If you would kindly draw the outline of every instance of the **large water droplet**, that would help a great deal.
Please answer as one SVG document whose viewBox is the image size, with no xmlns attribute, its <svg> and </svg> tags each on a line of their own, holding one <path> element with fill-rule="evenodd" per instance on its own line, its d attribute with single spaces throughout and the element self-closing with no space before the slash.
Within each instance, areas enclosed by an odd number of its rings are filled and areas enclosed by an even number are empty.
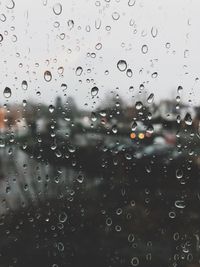
<svg viewBox="0 0 200 267">
<path fill-rule="evenodd" d="M 99 90 L 98 87 L 94 86 L 96 87 L 94 87 L 91 89 L 91 93 L 92 97 L 96 96 L 97 95 Z"/>
<path fill-rule="evenodd" d="M 131 69 L 129 69 L 131 68 L 127 69 L 126 74 L 130 79 L 133 75 L 133 73 Z"/>
<path fill-rule="evenodd" d="M 147 45 L 143 45 L 141 49 L 141 50 L 143 54 L 147 54 L 148 50 L 148 46 Z"/>
<path fill-rule="evenodd" d="M 5 87 L 4 92 L 3 93 L 5 98 L 10 98 L 12 94 L 12 92 L 10 88 L 9 87 Z"/>
<path fill-rule="evenodd" d="M 15 2 L 12 0 L 7 0 L 6 7 L 6 8 L 11 9 L 13 9 L 15 6 Z"/>
<path fill-rule="evenodd" d="M 176 175 L 177 179 L 181 179 L 183 176 L 183 171 L 181 169 L 177 169 L 176 171 Z"/>
<path fill-rule="evenodd" d="M 45 71 L 44 76 L 45 81 L 50 82 L 52 79 L 52 75 L 50 71 Z"/>
<path fill-rule="evenodd" d="M 178 95 L 179 94 L 182 92 L 183 88 L 182 86 L 178 86 L 177 91 Z"/>
<path fill-rule="evenodd" d="M 74 27 L 74 21 L 72 20 L 68 20 L 67 24 L 70 30 Z"/>
<path fill-rule="evenodd" d="M 136 1 L 137 0 L 129 0 L 128 3 L 129 6 L 134 6 Z"/>
<path fill-rule="evenodd" d="M 190 114 L 188 112 L 185 116 L 184 120 L 185 120 L 186 125 L 192 125 L 192 118 Z"/>
<path fill-rule="evenodd" d="M 137 101 L 139 102 L 136 102 L 135 106 L 137 110 L 138 110 L 142 109 L 143 105 L 141 101 Z"/>
<path fill-rule="evenodd" d="M 157 28 L 153 27 L 151 29 L 151 34 L 154 39 L 156 36 L 157 36 L 158 32 Z"/>
<path fill-rule="evenodd" d="M 28 86 L 28 84 L 26 80 L 23 80 L 21 86 L 23 90 L 27 90 Z"/>
<path fill-rule="evenodd" d="M 179 200 L 175 201 L 175 207 L 180 208 L 178 209 L 182 209 L 186 207 L 186 205 L 184 201 L 185 200 Z"/>
<path fill-rule="evenodd" d="M 139 265 L 139 261 L 138 257 L 133 257 L 131 260 L 131 265 L 134 266 L 138 266 Z"/>
<path fill-rule="evenodd" d="M 82 67 L 80 66 L 76 68 L 76 72 L 75 72 L 77 76 L 81 76 L 81 75 L 83 71 Z"/>
<path fill-rule="evenodd" d="M 117 68 L 121 71 L 125 71 L 127 68 L 127 64 L 125 60 L 119 60 L 117 64 Z"/>
<path fill-rule="evenodd" d="M 52 113 L 54 112 L 55 108 L 53 105 L 49 105 L 49 112 Z"/>
<path fill-rule="evenodd" d="M 60 3 L 56 3 L 53 7 L 53 11 L 55 14 L 56 15 L 60 15 L 62 12 L 62 5 Z"/>
<path fill-rule="evenodd" d="M 59 220 L 62 224 L 63 223 L 67 220 L 67 214 L 65 212 L 61 212 L 63 213 L 59 214 Z"/>
<path fill-rule="evenodd" d="M 5 14 L 2 13 L 0 16 L 0 20 L 3 22 L 7 21 L 6 20 L 6 18 Z"/>
<path fill-rule="evenodd" d="M 154 98 L 154 94 L 152 92 L 147 99 L 148 104 L 151 104 L 153 102 Z"/>
<path fill-rule="evenodd" d="M 112 17 L 114 20 L 118 20 L 120 17 L 119 13 L 117 12 L 113 12 Z"/>
</svg>

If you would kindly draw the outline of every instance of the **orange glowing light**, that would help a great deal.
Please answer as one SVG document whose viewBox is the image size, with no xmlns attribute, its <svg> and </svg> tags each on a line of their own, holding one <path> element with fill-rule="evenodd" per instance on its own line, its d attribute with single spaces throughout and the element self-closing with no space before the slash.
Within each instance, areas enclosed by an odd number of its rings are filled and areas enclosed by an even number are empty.
<svg viewBox="0 0 200 267">
<path fill-rule="evenodd" d="M 131 140 L 132 139 L 135 139 L 136 137 L 136 135 L 133 131 L 130 135 Z"/>
</svg>

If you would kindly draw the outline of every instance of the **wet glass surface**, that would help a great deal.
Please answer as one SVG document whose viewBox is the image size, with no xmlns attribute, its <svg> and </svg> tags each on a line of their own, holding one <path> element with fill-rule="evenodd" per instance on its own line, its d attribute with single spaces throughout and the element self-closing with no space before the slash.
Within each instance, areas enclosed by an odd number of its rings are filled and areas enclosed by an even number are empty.
<svg viewBox="0 0 200 267">
<path fill-rule="evenodd" d="M 167 1 L 121 0 L 78 1 L 28 0 L 1 0 L 0 5 L 0 138 L 0 267 L 25 267 L 29 266 L 58 267 L 68 266 L 73 267 L 125 267 L 129 266 L 156 267 L 200 267 L 200 125 L 199 62 L 198 57 L 200 44 L 199 33 L 200 19 L 199 15 L 200 1 L 172 0 Z"/>
</svg>

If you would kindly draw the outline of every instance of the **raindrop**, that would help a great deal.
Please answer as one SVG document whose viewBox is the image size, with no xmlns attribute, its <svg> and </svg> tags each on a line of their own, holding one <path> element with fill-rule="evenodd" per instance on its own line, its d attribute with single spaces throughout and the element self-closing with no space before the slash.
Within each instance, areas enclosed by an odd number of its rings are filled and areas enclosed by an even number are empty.
<svg viewBox="0 0 200 267">
<path fill-rule="evenodd" d="M 67 24 L 70 30 L 74 27 L 74 21 L 72 20 L 68 20 Z"/>
<path fill-rule="evenodd" d="M 178 95 L 179 94 L 182 92 L 183 88 L 182 86 L 178 86 L 177 91 Z"/>
<path fill-rule="evenodd" d="M 152 134 L 153 134 L 154 130 L 153 126 L 151 125 L 149 125 L 146 130 L 147 133 Z"/>
<path fill-rule="evenodd" d="M 0 20 L 3 22 L 7 21 L 6 20 L 6 18 L 5 14 L 2 13 L 0 16 Z"/>
<path fill-rule="evenodd" d="M 185 120 L 186 125 L 190 125 L 188 126 L 192 125 L 192 118 L 190 114 L 188 112 L 185 116 L 184 120 Z"/>
<path fill-rule="evenodd" d="M 77 76 L 81 76 L 81 75 L 83 71 L 82 67 L 80 66 L 76 68 L 76 72 L 75 72 Z"/>
<path fill-rule="evenodd" d="M 64 69 L 61 65 L 61 67 L 59 67 L 57 71 L 58 71 L 58 74 L 62 75 L 64 71 Z"/>
<path fill-rule="evenodd" d="M 171 46 L 171 45 L 168 41 L 165 45 L 165 46 L 168 50 Z"/>
<path fill-rule="evenodd" d="M 91 89 L 91 93 L 92 97 L 96 96 L 97 95 L 99 90 L 98 87 L 94 86 L 96 87 L 94 87 Z"/>
<path fill-rule="evenodd" d="M 143 54 L 147 54 L 148 50 L 148 46 L 147 45 L 143 45 L 141 49 L 141 50 Z"/>
<path fill-rule="evenodd" d="M 101 25 L 101 21 L 102 20 L 99 19 L 95 20 L 95 27 L 96 29 L 100 29 Z"/>
<path fill-rule="evenodd" d="M 186 205 L 184 201 L 185 200 L 179 200 L 175 201 L 175 207 L 180 208 L 178 209 L 182 209 L 186 207 Z"/>
<path fill-rule="evenodd" d="M 101 43 L 97 43 L 95 47 L 96 50 L 100 50 L 102 48 L 102 44 Z"/>
<path fill-rule="evenodd" d="M 65 83 L 61 84 L 61 88 L 64 92 L 67 88 L 67 84 L 63 84 Z"/>
<path fill-rule="evenodd" d="M 117 12 L 113 12 L 112 17 L 114 20 L 118 20 L 120 17 L 119 13 Z"/>
<path fill-rule="evenodd" d="M 115 135 L 118 131 L 117 126 L 115 124 L 112 128 L 112 131 Z"/>
<path fill-rule="evenodd" d="M 13 9 L 15 6 L 15 2 L 12 0 L 7 0 L 6 8 L 7 7 L 9 9 Z"/>
<path fill-rule="evenodd" d="M 176 217 L 176 213 L 174 211 L 170 211 L 169 213 L 169 217 L 172 219 L 174 219 Z"/>
<path fill-rule="evenodd" d="M 129 0 L 128 3 L 129 6 L 134 6 L 136 2 L 136 0 Z"/>
<path fill-rule="evenodd" d="M 138 257 L 133 257 L 131 260 L 131 265 L 134 266 L 138 266 L 139 265 L 139 261 Z"/>
<path fill-rule="evenodd" d="M 4 41 L 3 40 L 3 36 L 4 35 L 0 34 L 0 42 Z"/>
<path fill-rule="evenodd" d="M 127 64 L 125 60 L 119 60 L 117 64 L 117 68 L 121 71 L 125 71 L 127 68 Z"/>
<path fill-rule="evenodd" d="M 3 93 L 5 98 L 10 98 L 12 94 L 11 89 L 9 87 L 5 87 L 4 92 Z"/>
<path fill-rule="evenodd" d="M 28 86 L 28 84 L 26 80 L 23 80 L 21 86 L 23 90 L 27 90 Z"/>
<path fill-rule="evenodd" d="M 45 81 L 50 82 L 52 79 L 52 75 L 50 71 L 45 71 L 44 73 L 44 77 Z"/>
<path fill-rule="evenodd" d="M 131 127 L 131 130 L 134 131 L 135 131 L 137 127 L 137 123 L 138 122 L 134 121 Z"/>
<path fill-rule="evenodd" d="M 53 105 L 49 105 L 49 112 L 52 113 L 53 113 L 55 109 Z"/>
<path fill-rule="evenodd" d="M 80 174 L 80 176 L 79 174 L 76 180 L 80 183 L 83 183 L 84 179 L 84 176 Z"/>
<path fill-rule="evenodd" d="M 111 226 L 112 224 L 112 219 L 108 217 L 106 220 L 106 222 L 107 226 Z"/>
<path fill-rule="evenodd" d="M 138 110 L 142 109 L 143 105 L 141 101 L 137 101 L 139 102 L 136 102 L 135 106 L 137 110 Z"/>
<path fill-rule="evenodd" d="M 127 69 L 126 74 L 130 79 L 133 75 L 133 73 L 131 69 Z"/>
<path fill-rule="evenodd" d="M 176 172 L 176 178 L 179 179 L 183 178 L 183 171 L 181 169 L 177 169 Z"/>
<path fill-rule="evenodd" d="M 56 15 L 60 15 L 62 12 L 62 5 L 60 3 L 56 3 L 53 7 L 53 11 L 55 14 Z"/>
<path fill-rule="evenodd" d="M 157 36 L 158 32 L 157 28 L 153 27 L 151 29 L 151 34 L 154 39 L 156 36 Z"/>
<path fill-rule="evenodd" d="M 152 103 L 154 100 L 154 94 L 152 93 L 148 96 L 147 101 L 147 103 L 149 104 L 153 104 Z"/>
<path fill-rule="evenodd" d="M 153 78 L 157 78 L 158 74 L 159 73 L 155 72 L 153 73 L 152 73 L 151 77 Z"/>
<path fill-rule="evenodd" d="M 62 224 L 63 223 L 67 220 L 67 214 L 65 212 L 61 212 L 63 213 L 59 214 L 59 220 Z"/>
</svg>

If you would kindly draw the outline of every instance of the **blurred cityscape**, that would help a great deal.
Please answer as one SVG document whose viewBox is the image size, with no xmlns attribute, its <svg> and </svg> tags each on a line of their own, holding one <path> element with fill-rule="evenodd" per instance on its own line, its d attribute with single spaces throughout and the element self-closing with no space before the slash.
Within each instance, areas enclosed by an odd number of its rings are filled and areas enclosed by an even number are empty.
<svg viewBox="0 0 200 267">
<path fill-rule="evenodd" d="M 70 266 L 199 266 L 200 244 L 200 192 L 200 130 L 200 108 L 180 103 L 178 98 L 174 101 L 164 100 L 155 105 L 152 94 L 147 101 L 137 101 L 130 107 L 117 96 L 116 99 L 107 97 L 100 106 L 93 110 L 80 110 L 76 105 L 74 99 L 70 97 L 64 102 L 60 97 L 56 98 L 55 103 L 49 106 L 24 101 L 22 105 L 4 105 L 0 110 L 0 201 L 0 227 L 1 238 L 0 245 L 0 266 Z"/>
</svg>

